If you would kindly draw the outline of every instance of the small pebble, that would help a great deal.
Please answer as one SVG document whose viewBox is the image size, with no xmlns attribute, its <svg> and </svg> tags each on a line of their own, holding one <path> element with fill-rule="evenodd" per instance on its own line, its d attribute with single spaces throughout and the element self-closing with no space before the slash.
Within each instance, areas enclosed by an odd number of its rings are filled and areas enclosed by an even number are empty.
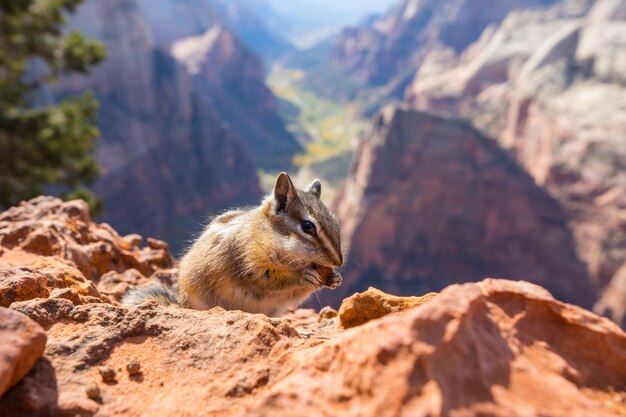
<svg viewBox="0 0 626 417">
<path fill-rule="evenodd" d="M 319 318 L 320 320 L 324 319 L 328 319 L 336 317 L 339 314 L 336 310 L 329 306 L 326 306 L 320 310 L 319 314 Z"/>
<path fill-rule="evenodd" d="M 111 382 L 115 380 L 116 373 L 114 369 L 111 367 L 107 366 L 103 366 L 99 368 L 99 372 L 104 382 Z"/>
<path fill-rule="evenodd" d="M 140 365 L 139 361 L 135 360 L 131 360 L 126 366 L 127 370 L 130 375 L 134 375 L 139 373 L 140 371 Z"/>
<path fill-rule="evenodd" d="M 93 399 L 98 399 L 100 396 L 100 390 L 98 384 L 94 382 L 89 382 L 85 388 L 85 392 L 88 398 Z"/>
</svg>

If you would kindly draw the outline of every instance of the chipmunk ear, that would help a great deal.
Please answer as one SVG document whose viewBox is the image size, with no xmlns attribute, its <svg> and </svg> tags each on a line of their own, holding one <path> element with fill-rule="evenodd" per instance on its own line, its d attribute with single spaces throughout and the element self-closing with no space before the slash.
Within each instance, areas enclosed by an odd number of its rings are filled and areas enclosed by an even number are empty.
<svg viewBox="0 0 626 417">
<path fill-rule="evenodd" d="M 289 176 L 285 172 L 281 172 L 278 176 L 274 188 L 274 197 L 277 203 L 276 208 L 277 212 L 286 210 L 286 209 L 297 197 L 297 192 Z"/>
<path fill-rule="evenodd" d="M 316 179 L 307 187 L 306 192 L 307 192 L 313 195 L 318 199 L 320 198 L 321 192 L 321 183 L 319 179 Z"/>
</svg>

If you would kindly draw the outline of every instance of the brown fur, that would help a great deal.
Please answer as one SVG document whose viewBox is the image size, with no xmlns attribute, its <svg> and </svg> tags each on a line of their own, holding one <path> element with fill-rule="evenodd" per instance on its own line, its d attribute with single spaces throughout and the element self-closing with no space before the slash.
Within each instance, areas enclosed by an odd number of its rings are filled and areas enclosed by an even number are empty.
<svg viewBox="0 0 626 417">
<path fill-rule="evenodd" d="M 287 309 L 296 307 L 312 293 L 325 284 L 324 279 L 315 270 L 315 266 L 336 267 L 344 263 L 340 245 L 340 232 L 337 220 L 319 200 L 320 185 L 318 180 L 306 191 L 296 190 L 288 176 L 283 173 L 278 177 L 273 195 L 269 197 L 258 207 L 246 210 L 230 211 L 214 219 L 180 262 L 179 301 L 183 307 L 206 309 L 215 306 L 271 315 L 279 315 Z M 302 220 L 313 218 L 318 227 L 318 236 L 313 238 L 303 232 L 299 226 Z M 334 288 L 341 278 L 332 285 L 328 285 Z"/>
</svg>

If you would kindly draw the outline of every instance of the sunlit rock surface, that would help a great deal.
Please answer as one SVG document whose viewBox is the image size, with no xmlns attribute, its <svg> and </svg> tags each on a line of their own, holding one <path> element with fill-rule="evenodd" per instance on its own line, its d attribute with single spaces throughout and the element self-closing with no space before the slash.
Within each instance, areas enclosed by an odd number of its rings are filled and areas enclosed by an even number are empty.
<svg viewBox="0 0 626 417">
<path fill-rule="evenodd" d="M 101 288 L 103 275 L 132 273 L 144 284 L 176 272 L 165 243 L 151 239 L 145 248 L 137 235 L 122 237 L 108 226 L 91 223 L 83 201 L 63 203 L 56 199 L 42 197 L 0 214 L 0 262 L 3 266 L 0 286 L 32 277 L 39 286 L 54 285 L 49 299 L 44 292 L 22 292 L 22 300 L 0 309 L 0 391 L 17 382 L 0 397 L 0 416 L 137 416 L 141 415 L 292 416 L 397 416 L 407 415 L 454 416 L 557 416 L 588 415 L 623 416 L 626 411 L 626 335 L 613 322 L 578 307 L 557 301 L 543 288 L 526 282 L 489 279 L 476 283 L 452 285 L 422 304 L 378 318 L 368 317 L 361 324 L 344 331 L 333 313 L 320 316 L 312 310 L 298 310 L 279 319 L 218 308 L 206 311 L 187 310 L 176 306 L 162 307 L 151 302 L 132 308 L 116 306 L 114 297 L 84 295 L 84 281 Z M 395 298 L 372 289 L 381 308 Z M 71 265 L 76 282 L 57 280 Z M 29 255 L 22 266 L 16 254 Z M 47 284 L 41 275 L 50 276 Z"/>
</svg>

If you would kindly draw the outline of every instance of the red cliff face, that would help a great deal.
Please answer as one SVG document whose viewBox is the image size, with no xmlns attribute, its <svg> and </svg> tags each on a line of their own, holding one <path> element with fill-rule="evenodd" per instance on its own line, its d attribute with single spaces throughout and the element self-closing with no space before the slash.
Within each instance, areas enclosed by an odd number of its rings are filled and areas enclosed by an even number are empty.
<svg viewBox="0 0 626 417">
<path fill-rule="evenodd" d="M 92 1 L 79 8 L 71 23 L 89 36 L 102 40 L 108 47 L 108 59 L 87 77 L 73 77 L 64 81 L 52 93 L 57 96 L 93 89 L 100 101 L 99 124 L 102 133 L 96 154 L 103 173 L 94 190 L 105 199 L 105 220 L 125 232 L 133 231 L 169 239 L 178 249 L 210 214 L 230 206 L 257 201 L 260 195 L 255 167 L 249 152 L 233 126 L 224 122 L 215 108 L 218 103 L 209 102 L 194 90 L 193 82 L 188 72 L 154 41 L 149 22 L 135 0 Z M 248 74 L 236 73 L 243 85 L 262 83 L 257 77 L 250 81 L 244 77 Z M 257 96 L 247 97 L 253 105 Z"/>
<path fill-rule="evenodd" d="M 568 230 L 565 215 L 559 204 L 544 191 L 493 141 L 485 137 L 462 121 L 394 108 L 388 108 L 375 118 L 372 129 L 359 146 L 349 177 L 336 202 L 336 209 L 350 247 L 350 253 L 340 294 L 344 295 L 371 284 L 396 292 L 409 293 L 422 293 L 439 289 L 453 282 L 479 279 L 486 276 L 497 276 L 534 281 L 546 287 L 558 298 L 586 305 L 594 301 L 594 293 L 587 279 L 585 268 L 576 255 L 573 237 Z"/>
<path fill-rule="evenodd" d="M 340 35 L 331 54 L 331 62 L 373 85 L 383 85 L 393 82 L 401 82 L 411 76 L 420 65 L 426 54 L 431 50 L 450 48 L 457 53 L 478 38 L 488 25 L 500 22 L 511 10 L 554 3 L 555 0 L 459 0 L 448 1 L 428 0 L 402 0 L 386 15 L 363 27 L 347 29 Z"/>
<path fill-rule="evenodd" d="M 293 155 L 300 149 L 293 136 L 287 132 L 284 122 L 277 113 L 277 106 L 275 98 L 264 82 L 263 62 L 240 42 L 232 31 L 216 24 L 201 35 L 188 37 L 177 41 L 171 46 L 171 51 L 176 60 L 184 66 L 191 77 L 193 90 L 196 95 L 213 106 L 219 118 L 229 123 L 240 135 L 257 163 L 264 167 L 289 166 Z"/>
<path fill-rule="evenodd" d="M 626 1 L 564 1 L 544 10 L 512 12 L 499 26 L 491 28 L 456 61 L 432 57 L 420 68 L 406 94 L 407 100 L 414 108 L 460 114 L 494 137 L 515 156 L 536 182 L 561 203 L 575 238 L 578 257 L 585 262 L 590 280 L 598 288 L 603 288 L 614 278 L 626 258 L 626 116 Z M 613 294 L 620 285 L 611 288 Z"/>
<path fill-rule="evenodd" d="M 192 36 L 199 36 L 217 24 L 228 27 L 244 44 L 256 54 L 262 56 L 270 61 L 294 50 L 293 46 L 286 40 L 284 27 L 284 17 L 277 15 L 267 0 L 187 0 L 183 2 L 176 0 L 160 0 L 156 3 L 152 0 L 135 0 L 141 7 L 151 25 L 155 40 L 158 44 L 167 46 L 178 40 Z"/>
<path fill-rule="evenodd" d="M 265 83 L 264 63 L 258 55 L 253 52 L 263 49 L 271 55 L 287 47 L 255 18 L 251 10 L 252 4 L 231 0 L 193 0 L 182 2 L 175 0 L 161 0 L 157 3 L 150 0 L 136 0 L 156 45 L 170 53 L 191 76 L 193 93 L 212 106 L 218 118 L 232 127 L 242 139 L 256 164 L 274 170 L 291 166 L 292 156 L 301 149 L 294 136 L 287 131 L 285 123 L 278 114 L 276 99 Z"/>
</svg>

